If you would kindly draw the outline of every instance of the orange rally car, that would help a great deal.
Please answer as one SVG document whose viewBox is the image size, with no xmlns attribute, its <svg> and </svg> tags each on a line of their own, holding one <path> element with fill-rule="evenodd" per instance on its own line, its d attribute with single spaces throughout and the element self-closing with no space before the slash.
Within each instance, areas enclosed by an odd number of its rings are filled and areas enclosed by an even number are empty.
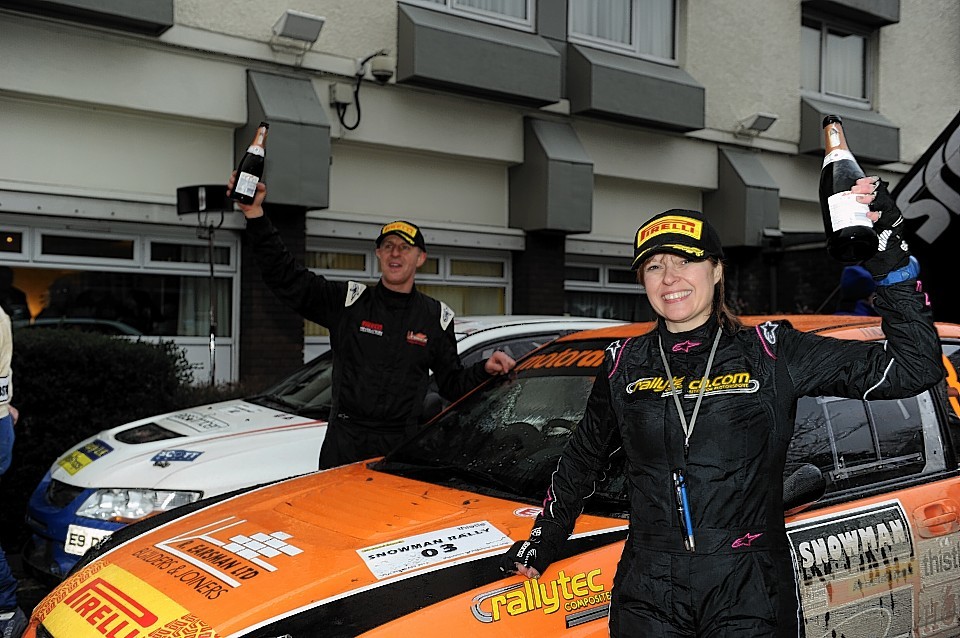
<svg viewBox="0 0 960 638">
<path fill-rule="evenodd" d="M 571 334 L 521 359 L 514 379 L 488 382 L 444 412 L 420 433 L 385 458 L 311 474 L 194 503 L 127 527 L 85 555 L 72 574 L 33 610 L 27 638 L 87 638 L 379 636 L 605 636 L 612 581 L 626 532 L 627 503 L 623 473 L 614 470 L 591 498 L 559 560 L 538 580 L 502 576 L 496 565 L 499 555 L 516 540 L 526 538 L 562 446 L 582 415 L 597 367 L 609 342 L 648 331 L 649 323 Z M 813 396 L 800 401 L 789 463 L 814 472 L 818 480 L 786 481 L 785 498 L 795 512 L 787 518 L 807 636 L 958 636 L 960 629 L 960 477 L 952 431 L 960 422 L 955 364 L 960 356 L 960 325 L 939 324 L 948 378 L 939 388 L 907 400 L 870 402 Z M 787 316 L 795 327 L 847 339 L 882 340 L 878 319 L 862 317 Z"/>
</svg>

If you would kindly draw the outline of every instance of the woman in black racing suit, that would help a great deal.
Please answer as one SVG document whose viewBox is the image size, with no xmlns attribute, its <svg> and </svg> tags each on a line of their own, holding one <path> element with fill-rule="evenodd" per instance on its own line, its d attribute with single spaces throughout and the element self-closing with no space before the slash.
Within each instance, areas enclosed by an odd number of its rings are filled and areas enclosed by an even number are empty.
<svg viewBox="0 0 960 638">
<path fill-rule="evenodd" d="M 556 557 L 611 453 L 622 447 L 626 456 L 631 508 L 629 534 L 615 577 L 609 624 L 611 636 L 651 637 L 780 637 L 801 635 L 796 584 L 784 524 L 782 477 L 799 397 L 811 394 L 886 400 L 916 395 L 944 378 L 939 345 L 926 298 L 917 280 L 918 268 L 901 237 L 902 218 L 882 181 L 863 177 L 853 189 L 870 208 L 883 249 L 863 264 L 877 280 L 876 304 L 888 344 L 841 340 L 795 331 L 787 323 L 770 322 L 746 329 L 724 304 L 722 248 L 716 231 L 700 212 L 674 209 L 657 215 L 637 231 L 633 266 L 659 319 L 656 329 L 641 337 L 615 342 L 609 347 L 583 417 L 559 463 L 529 540 L 517 542 L 501 560 L 503 570 L 537 578 Z"/>
</svg>

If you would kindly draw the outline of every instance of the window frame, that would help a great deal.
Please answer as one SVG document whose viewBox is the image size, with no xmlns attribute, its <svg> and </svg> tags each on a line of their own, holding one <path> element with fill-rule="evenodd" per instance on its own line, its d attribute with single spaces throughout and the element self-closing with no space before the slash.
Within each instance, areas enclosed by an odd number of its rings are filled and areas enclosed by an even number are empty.
<svg viewBox="0 0 960 638">
<path fill-rule="evenodd" d="M 631 0 L 631 39 L 634 45 L 628 46 L 594 36 L 573 32 L 570 26 L 570 4 L 571 0 L 567 0 L 567 38 L 569 42 L 653 62 L 660 64 L 679 67 L 680 8 L 680 0 L 672 0 L 673 26 L 671 38 L 672 57 L 665 57 L 639 52 L 639 32 L 640 18 L 639 3 L 644 0 Z"/>
<path fill-rule="evenodd" d="M 438 273 L 425 273 L 418 270 L 416 277 L 416 284 L 448 286 L 467 288 L 486 288 L 495 287 L 503 290 L 505 314 L 512 313 L 512 257 L 508 250 L 484 250 L 480 252 L 471 252 L 460 249 L 447 249 L 443 247 L 431 247 L 427 257 L 437 261 Z M 355 281 L 367 285 L 376 285 L 381 275 L 375 250 L 367 241 L 363 244 L 353 240 L 315 236 L 308 236 L 305 248 L 307 252 L 335 252 L 365 255 L 366 270 L 362 271 L 320 269 L 310 268 L 311 272 L 321 275 L 331 281 Z M 452 275 L 451 264 L 453 260 L 498 263 L 503 265 L 503 277 Z M 304 348 L 304 361 L 309 360 L 329 347 L 329 336 L 311 334 L 305 327 Z M 309 320 L 304 319 L 305 325 Z"/>
<path fill-rule="evenodd" d="M 564 279 L 564 291 L 601 292 L 614 292 L 618 293 L 629 292 L 646 295 L 645 288 L 638 282 L 627 284 L 612 282 L 610 276 L 610 270 L 629 270 L 621 265 L 578 259 L 569 259 L 564 263 L 564 267 L 599 269 L 599 278 L 596 282 L 583 280 L 576 280 Z"/>
<path fill-rule="evenodd" d="M 46 263 L 61 265 L 82 265 L 87 266 L 99 264 L 139 266 L 143 263 L 145 254 L 143 237 L 133 233 L 126 233 L 106 234 L 67 229 L 42 228 L 37 230 L 31 257 L 36 260 L 41 260 Z M 87 239 L 94 240 L 111 239 L 121 241 L 129 241 L 132 245 L 132 254 L 130 258 L 117 258 L 104 256 L 98 257 L 75 256 L 44 252 L 43 246 L 45 237 L 56 237 L 72 239 L 80 241 Z"/>
<path fill-rule="evenodd" d="M 177 262 L 152 260 L 152 247 L 153 243 L 166 244 L 171 244 L 208 250 L 209 246 L 207 242 L 176 239 L 164 237 L 151 237 L 145 239 L 146 246 L 143 255 L 143 263 L 144 269 L 162 269 L 166 271 L 176 271 L 197 272 L 201 267 L 209 277 L 209 259 L 199 262 Z M 214 274 L 229 274 L 238 272 L 237 264 L 238 252 L 233 242 L 218 241 L 214 239 L 214 249 L 226 249 L 228 253 L 227 263 L 222 264 L 214 263 Z"/>
<path fill-rule="evenodd" d="M 818 65 L 818 85 L 816 89 L 800 87 L 802 95 L 816 99 L 824 100 L 860 109 L 871 109 L 873 105 L 876 85 L 876 59 L 878 55 L 878 30 L 853 23 L 853 22 L 818 12 L 804 11 L 802 18 L 801 27 L 815 29 L 819 32 Z M 863 72 L 862 79 L 864 97 L 856 97 L 827 91 L 824 87 L 824 70 L 830 62 L 826 59 L 827 39 L 831 32 L 862 37 L 864 45 L 863 58 Z M 801 58 L 807 54 L 801 45 Z"/>
<path fill-rule="evenodd" d="M 30 262 L 31 258 L 33 245 L 35 242 L 32 229 L 26 226 L 21 226 L 14 224 L 3 226 L 3 232 L 10 234 L 19 234 L 21 243 L 20 250 L 16 252 L 10 251 L 6 251 L 0 252 L 0 261 Z"/>
<path fill-rule="evenodd" d="M 457 0 L 442 0 L 438 1 L 424 0 L 403 0 L 403 2 L 409 4 L 440 12 L 526 32 L 535 32 L 536 18 L 535 11 L 537 3 L 533 0 L 525 0 L 527 17 L 525 20 L 520 20 L 501 14 L 463 6 L 459 4 Z"/>
<path fill-rule="evenodd" d="M 838 448 L 837 443 L 842 437 L 843 433 L 834 432 L 832 424 L 828 420 L 824 432 L 829 434 L 832 459 L 831 469 L 822 470 L 827 481 L 827 490 L 823 498 L 808 509 L 814 510 L 840 503 L 863 499 L 875 494 L 889 492 L 892 486 L 905 486 L 915 483 L 928 481 L 949 469 L 945 466 L 947 447 L 941 435 L 940 425 L 941 415 L 933 396 L 935 388 L 915 396 L 922 428 L 924 448 L 924 466 L 918 471 L 912 471 L 903 475 L 879 480 L 868 480 L 860 484 L 835 486 L 834 481 L 840 482 L 853 480 L 857 476 L 870 476 L 869 466 L 882 468 L 884 462 L 903 460 L 899 457 L 883 457 L 877 461 L 840 466 L 838 460 L 843 450 Z M 855 402 L 861 404 L 863 414 L 867 416 L 869 400 L 828 397 L 810 397 L 822 408 L 825 404 L 841 402 Z M 811 462 L 808 457 L 792 457 L 788 451 L 788 466 Z M 868 417 L 871 436 L 876 436 L 878 432 L 873 426 L 873 417 Z M 838 473 L 842 476 L 834 478 Z"/>
</svg>

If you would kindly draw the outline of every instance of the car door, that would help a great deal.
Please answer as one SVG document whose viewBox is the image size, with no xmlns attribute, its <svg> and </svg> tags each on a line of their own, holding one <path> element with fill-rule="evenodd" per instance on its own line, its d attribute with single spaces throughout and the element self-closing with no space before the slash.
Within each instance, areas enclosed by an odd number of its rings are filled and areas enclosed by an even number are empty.
<svg viewBox="0 0 960 638">
<path fill-rule="evenodd" d="M 788 535 L 793 552 L 807 637 L 842 636 L 849 638 L 874 638 L 878 636 L 958 636 L 960 604 L 960 485 L 949 431 L 945 384 L 913 398 L 893 401 L 868 401 L 812 396 L 799 401 L 795 434 L 788 455 L 788 463 L 809 462 L 819 466 L 827 481 L 827 493 L 815 509 L 787 519 Z"/>
</svg>

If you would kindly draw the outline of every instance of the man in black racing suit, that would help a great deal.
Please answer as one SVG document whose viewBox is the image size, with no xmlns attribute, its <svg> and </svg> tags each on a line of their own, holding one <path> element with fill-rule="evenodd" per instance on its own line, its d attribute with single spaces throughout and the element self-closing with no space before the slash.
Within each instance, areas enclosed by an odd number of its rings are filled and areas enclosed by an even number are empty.
<svg viewBox="0 0 960 638">
<path fill-rule="evenodd" d="M 318 466 L 322 469 L 383 455 L 416 430 L 419 423 L 432 369 L 441 395 L 452 401 L 493 375 L 508 373 L 515 361 L 503 352 L 496 352 L 486 361 L 464 368 L 459 357 L 453 327 L 454 312 L 445 304 L 418 291 L 414 285 L 415 271 L 426 260 L 426 248 L 421 229 L 408 222 L 399 221 L 384 225 L 376 242 L 382 277 L 372 288 L 360 283 L 331 281 L 310 271 L 296 261 L 281 241 L 278 231 L 263 213 L 262 204 L 267 190 L 261 181 L 253 205 L 239 205 L 248 221 L 246 234 L 265 282 L 280 300 L 306 318 L 329 329 L 333 356 L 332 407 Z"/>
<path fill-rule="evenodd" d="M 878 280 L 876 304 L 888 344 L 840 340 L 797 331 L 785 323 L 769 322 L 748 329 L 729 319 L 722 300 L 722 275 L 714 295 L 714 310 L 702 325 L 686 332 L 670 332 L 662 319 L 651 333 L 610 344 L 582 419 L 561 458 L 529 540 L 517 542 L 502 559 L 502 570 L 536 577 L 546 569 L 569 534 L 610 454 L 621 447 L 626 455 L 630 501 L 629 535 L 615 577 L 609 624 L 611 636 L 672 637 L 784 637 L 801 635 L 795 579 L 784 524 L 783 473 L 799 396 L 818 395 L 871 399 L 891 399 L 916 395 L 944 378 L 939 343 L 926 298 L 917 280 L 917 267 L 896 230 L 886 249 L 865 264 Z M 637 233 L 638 266 L 648 242 L 667 252 L 694 252 L 703 259 L 722 255 L 717 234 L 698 212 L 673 210 L 656 217 Z M 662 238 L 645 240 L 641 232 L 681 216 L 706 225 L 700 241 L 666 230 Z M 903 220 L 882 185 L 876 204 L 885 208 L 886 229 L 898 229 Z M 675 472 L 683 476 L 692 528 L 688 537 L 681 516 Z"/>
</svg>

